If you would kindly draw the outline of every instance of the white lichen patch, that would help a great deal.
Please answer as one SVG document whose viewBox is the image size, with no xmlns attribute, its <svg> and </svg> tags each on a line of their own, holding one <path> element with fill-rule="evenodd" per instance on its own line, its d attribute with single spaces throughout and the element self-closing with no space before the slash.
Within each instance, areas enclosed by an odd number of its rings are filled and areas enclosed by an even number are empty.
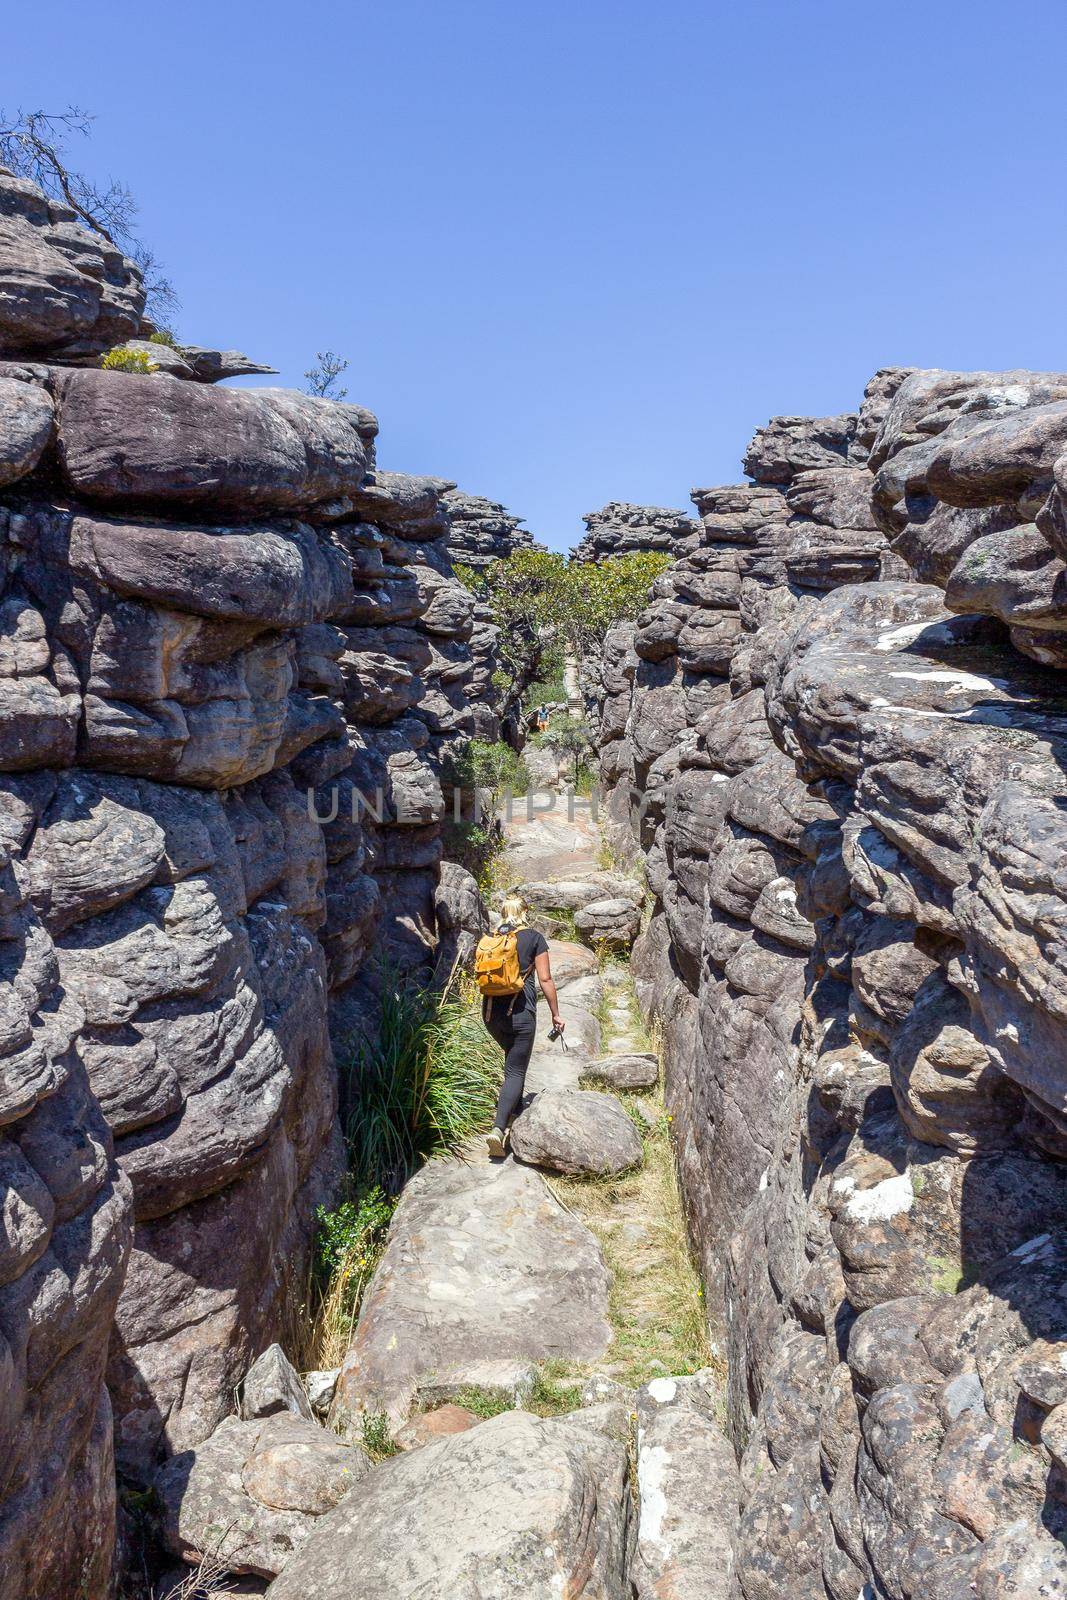
<svg viewBox="0 0 1067 1600">
<path fill-rule="evenodd" d="M 890 672 L 888 676 L 894 679 L 921 682 L 931 682 L 945 685 L 950 693 L 961 693 L 973 690 L 1000 691 L 1009 688 L 1007 680 L 980 676 L 958 669 L 932 668 L 924 671 L 913 671 L 899 670 Z"/>
<path fill-rule="evenodd" d="M 650 1398 L 658 1404 L 670 1404 L 677 1396 L 677 1384 L 672 1378 L 658 1378 L 651 1381 L 647 1386 L 647 1392 Z"/>
<path fill-rule="evenodd" d="M 661 1446 L 648 1446 L 642 1449 L 639 1442 L 638 1461 L 638 1484 L 640 1500 L 640 1538 L 642 1545 L 652 1544 L 665 1554 L 669 1554 L 669 1546 L 664 1536 L 664 1527 L 668 1513 L 667 1484 L 669 1457 L 667 1450 Z"/>
<path fill-rule="evenodd" d="M 1044 1233 L 1014 1248 L 1010 1254 L 1025 1263 L 1030 1264 L 1046 1259 L 1050 1259 L 1055 1253 L 1050 1234 Z"/>
<path fill-rule="evenodd" d="M 867 1189 L 856 1189 L 855 1180 L 847 1176 L 836 1181 L 834 1185 L 834 1197 L 843 1201 L 843 1214 L 850 1221 L 865 1224 L 889 1220 L 910 1210 L 914 1204 L 915 1196 L 909 1173 L 904 1173 L 883 1180 Z"/>
</svg>

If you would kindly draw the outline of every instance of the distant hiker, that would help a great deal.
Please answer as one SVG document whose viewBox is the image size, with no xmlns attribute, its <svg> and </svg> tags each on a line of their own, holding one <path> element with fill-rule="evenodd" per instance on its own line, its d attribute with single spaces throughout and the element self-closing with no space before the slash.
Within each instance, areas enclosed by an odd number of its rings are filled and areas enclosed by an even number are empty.
<svg viewBox="0 0 1067 1600">
<path fill-rule="evenodd" d="M 565 1025 L 559 1014 L 557 989 L 552 979 L 547 941 L 541 933 L 526 926 L 531 910 L 518 892 L 506 895 L 502 907 L 502 921 L 496 933 L 480 939 L 475 956 L 475 977 L 483 997 L 483 1019 L 490 1034 L 505 1052 L 505 1073 L 492 1131 L 487 1140 L 490 1156 L 497 1159 L 504 1157 L 509 1124 L 521 1105 L 536 1029 L 536 975 L 549 1006 L 554 1028 L 562 1032 Z"/>
</svg>

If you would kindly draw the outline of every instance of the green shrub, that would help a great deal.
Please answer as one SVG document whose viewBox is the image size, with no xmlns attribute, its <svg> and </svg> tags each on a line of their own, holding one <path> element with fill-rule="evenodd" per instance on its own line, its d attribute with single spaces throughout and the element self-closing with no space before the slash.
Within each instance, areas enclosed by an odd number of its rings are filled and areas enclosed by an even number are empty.
<svg viewBox="0 0 1067 1600">
<path fill-rule="evenodd" d="M 151 361 L 146 352 L 131 349 L 126 346 L 120 346 L 113 349 L 106 354 L 101 364 L 103 370 L 118 371 L 143 375 L 148 375 L 158 370 L 157 364 Z"/>
<path fill-rule="evenodd" d="M 339 1051 L 343 1125 L 351 1174 L 357 1193 L 378 1185 L 395 1194 L 418 1165 L 435 1155 L 455 1152 L 473 1135 L 490 1127 L 496 1099 L 500 1068 L 500 1052 L 482 1024 L 478 1007 L 456 997 L 392 979 L 385 984 L 379 1025 L 372 1034 L 353 1038 Z"/>
<path fill-rule="evenodd" d="M 356 1200 L 346 1200 L 332 1212 L 321 1206 L 317 1209 L 316 1261 L 320 1270 L 328 1277 L 350 1262 L 362 1267 L 374 1252 L 389 1224 L 394 1205 L 376 1185 Z"/>
<path fill-rule="evenodd" d="M 173 332 L 166 328 L 160 328 L 149 335 L 149 342 L 177 349 L 179 348 L 177 340 Z"/>
<path fill-rule="evenodd" d="M 544 704 L 566 702 L 567 696 L 564 672 L 565 667 L 564 652 L 558 643 L 549 646 L 542 656 L 538 677 L 523 693 L 523 704 L 528 710 Z"/>
<path fill-rule="evenodd" d="M 466 789 L 480 788 L 500 792 L 508 789 L 514 794 L 525 794 L 529 787 L 529 773 L 520 755 L 505 742 L 476 739 L 470 741 L 454 764 L 454 780 L 459 787 Z"/>
<path fill-rule="evenodd" d="M 366 1288 L 380 1259 L 395 1202 L 386 1198 L 380 1187 L 373 1187 L 356 1198 L 344 1200 L 335 1210 L 318 1207 L 312 1278 L 308 1297 L 312 1326 L 306 1356 L 313 1365 L 336 1366 L 344 1359 Z"/>
</svg>

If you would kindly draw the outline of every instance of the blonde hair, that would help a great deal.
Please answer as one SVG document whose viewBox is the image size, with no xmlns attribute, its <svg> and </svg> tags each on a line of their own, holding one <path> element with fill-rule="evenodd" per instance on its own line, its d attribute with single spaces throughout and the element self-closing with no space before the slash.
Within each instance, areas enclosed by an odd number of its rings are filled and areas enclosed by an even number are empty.
<svg viewBox="0 0 1067 1600">
<path fill-rule="evenodd" d="M 530 910 L 529 906 L 522 894 L 516 891 L 508 893 L 504 898 L 501 907 L 501 917 L 503 921 L 516 925 L 525 923 L 529 919 Z"/>
</svg>

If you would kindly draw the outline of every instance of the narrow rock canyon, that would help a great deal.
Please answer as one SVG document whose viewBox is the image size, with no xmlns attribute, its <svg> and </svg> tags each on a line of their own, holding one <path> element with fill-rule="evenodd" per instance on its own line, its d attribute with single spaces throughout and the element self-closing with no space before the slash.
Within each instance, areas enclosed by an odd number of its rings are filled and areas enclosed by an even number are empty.
<svg viewBox="0 0 1067 1600">
<path fill-rule="evenodd" d="M 337 1057 L 379 1018 L 383 964 L 431 991 L 489 922 L 474 877 L 445 854 L 453 781 L 472 742 L 523 739 L 515 689 L 501 684 L 499 624 L 456 574 L 536 548 L 517 516 L 449 481 L 377 468 L 377 419 L 362 406 L 221 380 L 270 372 L 237 352 L 153 344 L 138 269 L 30 183 L 0 172 L 0 1600 L 103 1600 L 128 1593 L 130 1505 L 150 1502 L 173 1569 L 154 1595 L 265 1594 L 280 1600 L 550 1600 L 1001 1600 L 1067 1594 L 1067 697 L 1067 374 L 882 369 L 852 414 L 774 418 L 748 446 L 742 483 L 694 490 L 695 513 L 614 502 L 587 517 L 578 562 L 649 550 L 671 558 L 639 617 L 613 627 L 581 668 L 602 787 L 590 801 L 555 794 L 508 824 L 506 866 L 549 935 L 570 1053 L 540 1030 L 510 1156 L 430 1160 L 406 1186 L 338 1374 L 296 1374 L 286 1357 L 319 1221 L 342 1186 Z M 699 1326 L 653 1315 L 671 1255 Z M 389 1450 L 368 1449 L 367 1418 L 389 1431 Z"/>
</svg>

